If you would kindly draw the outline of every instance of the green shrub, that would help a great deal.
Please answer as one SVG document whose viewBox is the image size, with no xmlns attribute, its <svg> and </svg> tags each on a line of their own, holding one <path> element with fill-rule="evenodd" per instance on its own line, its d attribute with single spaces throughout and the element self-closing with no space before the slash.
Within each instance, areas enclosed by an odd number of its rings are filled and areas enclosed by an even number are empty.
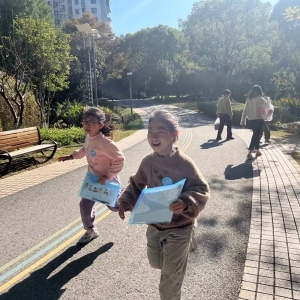
<svg viewBox="0 0 300 300">
<path fill-rule="evenodd" d="M 64 129 L 52 128 L 41 128 L 40 130 L 42 139 L 50 139 L 56 141 L 59 147 L 64 146 L 68 146 L 74 144 L 79 144 L 84 142 L 85 140 L 85 133 L 83 129 L 82 128 L 74 127 L 72 125 L 72 127 Z"/>
</svg>

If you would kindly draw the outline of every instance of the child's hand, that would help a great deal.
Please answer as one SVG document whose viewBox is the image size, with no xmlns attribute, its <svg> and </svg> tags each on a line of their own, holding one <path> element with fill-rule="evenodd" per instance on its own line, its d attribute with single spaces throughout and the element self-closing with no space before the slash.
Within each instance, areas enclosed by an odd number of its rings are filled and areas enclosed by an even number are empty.
<svg viewBox="0 0 300 300">
<path fill-rule="evenodd" d="M 127 203 L 121 202 L 119 208 L 119 215 L 122 220 L 126 219 L 125 218 L 125 212 L 130 210 L 130 206 Z"/>
<path fill-rule="evenodd" d="M 105 184 L 105 181 L 109 178 L 105 175 L 104 175 L 99 178 L 99 182 L 103 185 Z"/>
<path fill-rule="evenodd" d="M 183 212 L 187 207 L 187 203 L 184 201 L 180 199 L 176 201 L 171 204 L 169 208 L 173 213 L 179 214 Z"/>
<path fill-rule="evenodd" d="M 58 157 L 58 161 L 62 161 L 63 162 L 69 160 L 71 160 L 73 158 L 69 155 L 65 156 Z"/>
</svg>

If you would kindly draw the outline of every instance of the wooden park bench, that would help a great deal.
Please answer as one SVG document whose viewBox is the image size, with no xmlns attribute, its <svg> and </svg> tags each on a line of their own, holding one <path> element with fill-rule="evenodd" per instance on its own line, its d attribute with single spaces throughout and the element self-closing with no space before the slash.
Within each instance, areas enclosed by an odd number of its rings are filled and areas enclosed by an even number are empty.
<svg viewBox="0 0 300 300">
<path fill-rule="evenodd" d="M 51 159 L 55 153 L 57 148 L 57 142 L 50 140 L 42 140 L 40 136 L 40 132 L 38 127 L 32 127 L 28 128 L 6 131 L 0 132 L 0 160 L 8 160 L 8 164 L 3 174 L 7 174 L 8 173 L 14 159 L 26 156 L 33 153 L 41 153 L 46 160 Z"/>
</svg>

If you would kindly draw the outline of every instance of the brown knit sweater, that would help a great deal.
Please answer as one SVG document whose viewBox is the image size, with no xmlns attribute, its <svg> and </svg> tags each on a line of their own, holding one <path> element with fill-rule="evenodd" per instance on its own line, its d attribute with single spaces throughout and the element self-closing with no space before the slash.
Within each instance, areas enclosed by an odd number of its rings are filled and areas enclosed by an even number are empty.
<svg viewBox="0 0 300 300">
<path fill-rule="evenodd" d="M 149 188 L 162 186 L 162 179 L 165 177 L 170 177 L 174 183 L 186 178 L 186 181 L 181 194 L 179 198 L 186 202 L 187 207 L 182 214 L 174 214 L 171 223 L 167 224 L 154 224 L 160 230 L 164 230 L 174 228 L 182 228 L 196 226 L 196 218 L 205 205 L 210 195 L 209 187 L 206 181 L 191 158 L 187 156 L 177 148 L 175 154 L 169 157 L 160 157 L 154 151 L 143 158 L 136 174 L 131 176 L 130 175 L 129 184 L 120 196 L 118 201 L 119 203 L 126 202 L 131 208 L 131 212 L 143 189 L 147 187 Z"/>
</svg>

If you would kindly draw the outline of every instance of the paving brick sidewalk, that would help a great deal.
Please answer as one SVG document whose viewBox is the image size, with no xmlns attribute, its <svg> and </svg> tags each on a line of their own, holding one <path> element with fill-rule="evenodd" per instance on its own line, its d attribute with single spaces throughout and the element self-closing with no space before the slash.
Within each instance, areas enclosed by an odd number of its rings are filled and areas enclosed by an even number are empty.
<svg viewBox="0 0 300 300">
<path fill-rule="evenodd" d="M 278 145 L 270 144 L 262 150 L 263 155 L 253 162 L 253 189 L 251 223 L 247 254 L 245 265 L 243 280 L 240 292 L 239 299 L 263 300 L 296 299 L 300 299 L 300 243 L 299 239 L 300 221 L 300 185 L 299 166 L 294 160 L 283 153 Z M 243 138 L 249 146 L 251 135 L 250 130 L 240 129 L 233 132 Z M 247 153 L 245 150 L 245 157 Z"/>
</svg>

